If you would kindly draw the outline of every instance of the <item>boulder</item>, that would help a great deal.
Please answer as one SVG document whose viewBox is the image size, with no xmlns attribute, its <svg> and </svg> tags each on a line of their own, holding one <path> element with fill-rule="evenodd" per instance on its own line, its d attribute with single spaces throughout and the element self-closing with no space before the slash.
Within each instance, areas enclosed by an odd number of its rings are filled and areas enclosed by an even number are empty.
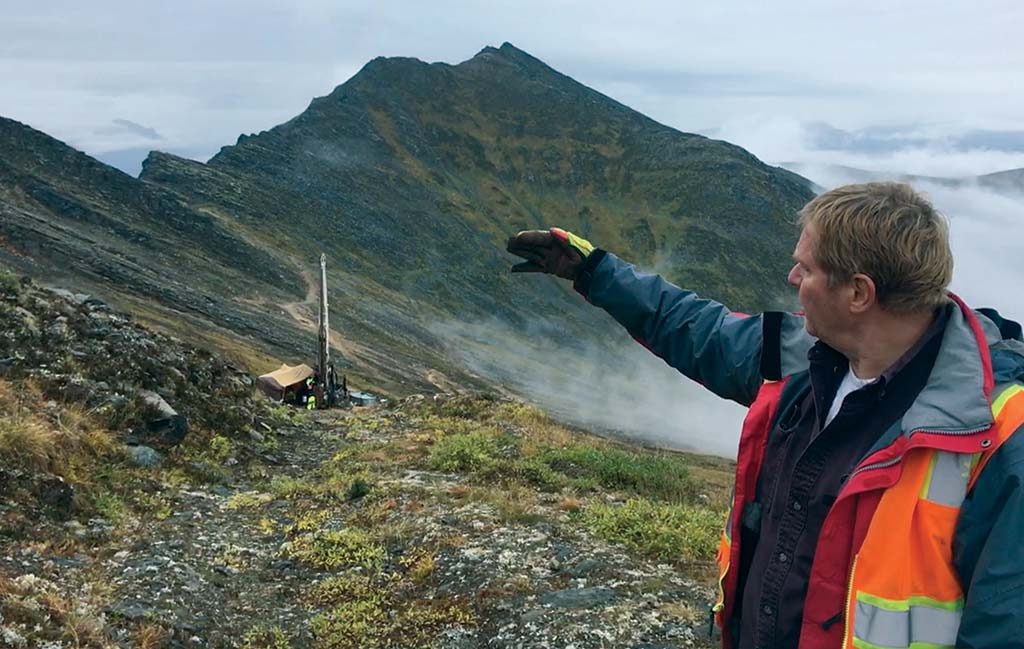
<svg viewBox="0 0 1024 649">
<path fill-rule="evenodd" d="M 147 431 L 153 436 L 157 436 L 164 444 L 176 445 L 182 442 L 188 431 L 187 419 L 181 415 L 159 394 L 150 390 L 140 390 L 138 394 L 152 410 L 153 414 L 146 423 Z"/>
<path fill-rule="evenodd" d="M 126 446 L 126 451 L 131 461 L 139 467 L 148 468 L 159 465 L 163 459 L 162 455 L 152 448 L 144 445 Z"/>
</svg>

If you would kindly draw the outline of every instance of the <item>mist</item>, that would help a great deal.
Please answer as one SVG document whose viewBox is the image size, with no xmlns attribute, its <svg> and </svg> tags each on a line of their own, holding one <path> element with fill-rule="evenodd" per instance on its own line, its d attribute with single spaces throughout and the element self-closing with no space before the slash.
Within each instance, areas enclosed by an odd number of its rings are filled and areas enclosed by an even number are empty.
<svg viewBox="0 0 1024 649">
<path fill-rule="evenodd" d="M 569 348 L 558 343 L 538 327 L 530 332 L 516 329 L 497 319 L 472 323 L 454 322 L 436 323 L 430 330 L 449 343 L 449 351 L 474 372 L 505 387 L 510 392 L 543 409 L 556 419 L 608 436 L 644 445 L 730 457 L 735 457 L 740 428 L 746 409 L 738 404 L 722 399 L 686 377 L 634 341 L 622 330 L 618 344 L 610 348 Z M 594 308 L 594 320 L 611 318 L 602 311 Z"/>
</svg>

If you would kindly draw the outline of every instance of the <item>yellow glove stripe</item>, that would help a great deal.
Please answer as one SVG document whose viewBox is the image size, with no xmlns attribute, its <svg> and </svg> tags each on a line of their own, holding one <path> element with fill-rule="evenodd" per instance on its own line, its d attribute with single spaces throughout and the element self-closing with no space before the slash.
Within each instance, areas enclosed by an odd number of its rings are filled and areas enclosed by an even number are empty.
<svg viewBox="0 0 1024 649">
<path fill-rule="evenodd" d="M 559 228 L 551 227 L 550 232 L 551 234 L 572 247 L 584 258 L 593 252 L 594 246 L 588 241 L 572 233 Z"/>
</svg>

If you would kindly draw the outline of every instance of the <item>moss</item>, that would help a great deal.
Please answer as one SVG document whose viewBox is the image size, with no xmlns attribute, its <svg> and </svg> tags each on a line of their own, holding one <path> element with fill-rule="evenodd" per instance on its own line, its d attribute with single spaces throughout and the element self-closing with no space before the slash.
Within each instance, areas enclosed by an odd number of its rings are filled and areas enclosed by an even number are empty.
<svg viewBox="0 0 1024 649">
<path fill-rule="evenodd" d="M 433 553 L 427 550 L 419 550 L 402 558 L 400 562 L 402 566 L 406 569 L 408 578 L 413 582 L 417 584 L 422 584 L 429 580 L 434 574 L 436 567 L 436 561 Z"/>
<path fill-rule="evenodd" d="M 117 495 L 110 492 L 104 491 L 93 495 L 91 503 L 97 513 L 105 519 L 116 525 L 124 522 L 127 516 L 127 508 L 124 501 Z"/>
<path fill-rule="evenodd" d="M 324 510 L 314 510 L 299 515 L 292 524 L 287 527 L 285 531 L 289 536 L 297 534 L 312 532 L 319 529 L 329 517 L 330 513 Z"/>
<path fill-rule="evenodd" d="M 309 482 L 288 476 L 276 476 L 271 480 L 270 491 L 276 498 L 281 498 L 285 499 L 300 496 L 306 496 L 313 495 L 316 491 L 315 485 Z"/>
<path fill-rule="evenodd" d="M 232 455 L 233 451 L 233 444 L 231 440 L 221 435 L 215 435 L 208 440 L 207 456 L 214 462 L 222 463 Z"/>
<path fill-rule="evenodd" d="M 386 556 L 384 547 L 374 542 L 370 535 L 358 529 L 321 531 L 299 537 L 283 546 L 282 553 L 286 556 L 320 569 L 329 570 L 354 567 L 361 567 L 372 570 L 379 570 Z"/>
<path fill-rule="evenodd" d="M 307 411 L 298 409 L 292 406 L 283 404 L 275 404 L 266 406 L 265 413 L 265 419 L 267 424 L 273 428 L 293 427 L 305 423 L 308 419 Z"/>
<path fill-rule="evenodd" d="M 506 473 L 518 480 L 535 486 L 545 491 L 557 491 L 569 485 L 570 481 L 565 475 L 556 471 L 541 458 L 532 457 L 520 459 L 508 464 Z"/>
<path fill-rule="evenodd" d="M 541 458 L 551 468 L 572 477 L 590 479 L 607 488 L 628 490 L 640 495 L 675 502 L 688 502 L 694 498 L 698 490 L 696 483 L 690 478 L 685 459 L 679 456 L 666 454 L 641 453 L 614 448 L 579 444 L 563 448 L 551 449 L 542 452 Z"/>
<path fill-rule="evenodd" d="M 315 584 L 309 593 L 308 598 L 313 604 L 332 606 L 342 602 L 357 600 L 365 600 L 381 594 L 393 587 L 394 575 L 371 575 L 363 573 L 348 573 L 341 575 L 330 577 Z"/>
<path fill-rule="evenodd" d="M 429 452 L 429 466 L 436 470 L 464 473 L 489 482 L 500 480 L 532 485 L 547 491 L 557 491 L 570 486 L 583 490 L 599 487 L 629 491 L 641 496 L 682 503 L 692 501 L 698 491 L 697 483 L 689 476 L 686 458 L 676 454 L 628 450 L 600 440 L 592 440 L 550 423 L 543 414 L 532 408 L 515 403 L 506 403 L 495 408 L 487 425 L 464 420 L 450 426 L 448 420 L 427 418 L 422 421 L 427 426 L 445 425 L 449 430 L 440 436 Z M 527 427 L 521 436 L 501 431 L 497 426 L 508 422 Z"/>
<path fill-rule="evenodd" d="M 230 472 L 224 467 L 217 463 L 207 460 L 197 460 L 188 463 L 185 468 L 190 477 L 203 483 L 220 484 L 227 482 L 230 477 Z"/>
<path fill-rule="evenodd" d="M 270 491 L 276 498 L 293 499 L 310 499 L 325 503 L 350 501 L 364 498 L 373 491 L 376 480 L 376 474 L 359 464 L 351 462 L 344 463 L 340 466 L 332 460 L 322 464 L 319 470 L 305 480 L 286 476 L 275 476 L 271 482 Z"/>
<path fill-rule="evenodd" d="M 499 421 L 507 421 L 519 425 L 528 426 L 551 425 L 550 419 L 540 409 L 518 402 L 505 402 L 500 404 L 493 410 L 492 419 Z"/>
<path fill-rule="evenodd" d="M 475 395 L 473 396 L 460 396 L 443 402 L 437 406 L 437 414 L 442 417 L 449 417 L 467 419 L 476 421 L 484 418 L 495 405 L 496 399 L 493 395 Z"/>
<path fill-rule="evenodd" d="M 257 527 L 263 535 L 268 536 L 275 534 L 277 531 L 277 524 L 271 519 L 265 517 L 258 520 Z"/>
</svg>

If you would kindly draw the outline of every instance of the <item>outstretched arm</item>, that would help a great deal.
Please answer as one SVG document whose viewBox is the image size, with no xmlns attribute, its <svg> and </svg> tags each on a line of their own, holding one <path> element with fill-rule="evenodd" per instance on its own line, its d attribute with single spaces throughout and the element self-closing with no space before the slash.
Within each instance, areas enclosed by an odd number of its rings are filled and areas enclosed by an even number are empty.
<svg viewBox="0 0 1024 649">
<path fill-rule="evenodd" d="M 763 316 L 745 316 L 733 313 L 715 301 L 699 298 L 695 293 L 680 288 L 658 276 L 637 272 L 634 267 L 611 254 L 598 250 L 585 263 L 574 285 L 591 303 L 606 310 L 638 341 L 670 365 L 720 396 L 748 405 L 752 402 L 762 382 L 761 361 L 763 338 Z"/>
<path fill-rule="evenodd" d="M 507 250 L 527 260 L 513 267 L 513 272 L 544 272 L 574 281 L 574 287 L 592 303 L 605 309 L 638 341 L 669 364 L 722 397 L 750 406 L 764 379 L 776 380 L 805 368 L 807 351 L 815 340 L 805 332 L 802 316 L 776 312 L 749 317 L 731 312 L 724 306 L 676 286 L 658 276 L 637 272 L 633 266 L 602 250 L 594 248 L 588 241 L 558 228 L 547 230 L 524 231 L 509 239 Z"/>
</svg>

